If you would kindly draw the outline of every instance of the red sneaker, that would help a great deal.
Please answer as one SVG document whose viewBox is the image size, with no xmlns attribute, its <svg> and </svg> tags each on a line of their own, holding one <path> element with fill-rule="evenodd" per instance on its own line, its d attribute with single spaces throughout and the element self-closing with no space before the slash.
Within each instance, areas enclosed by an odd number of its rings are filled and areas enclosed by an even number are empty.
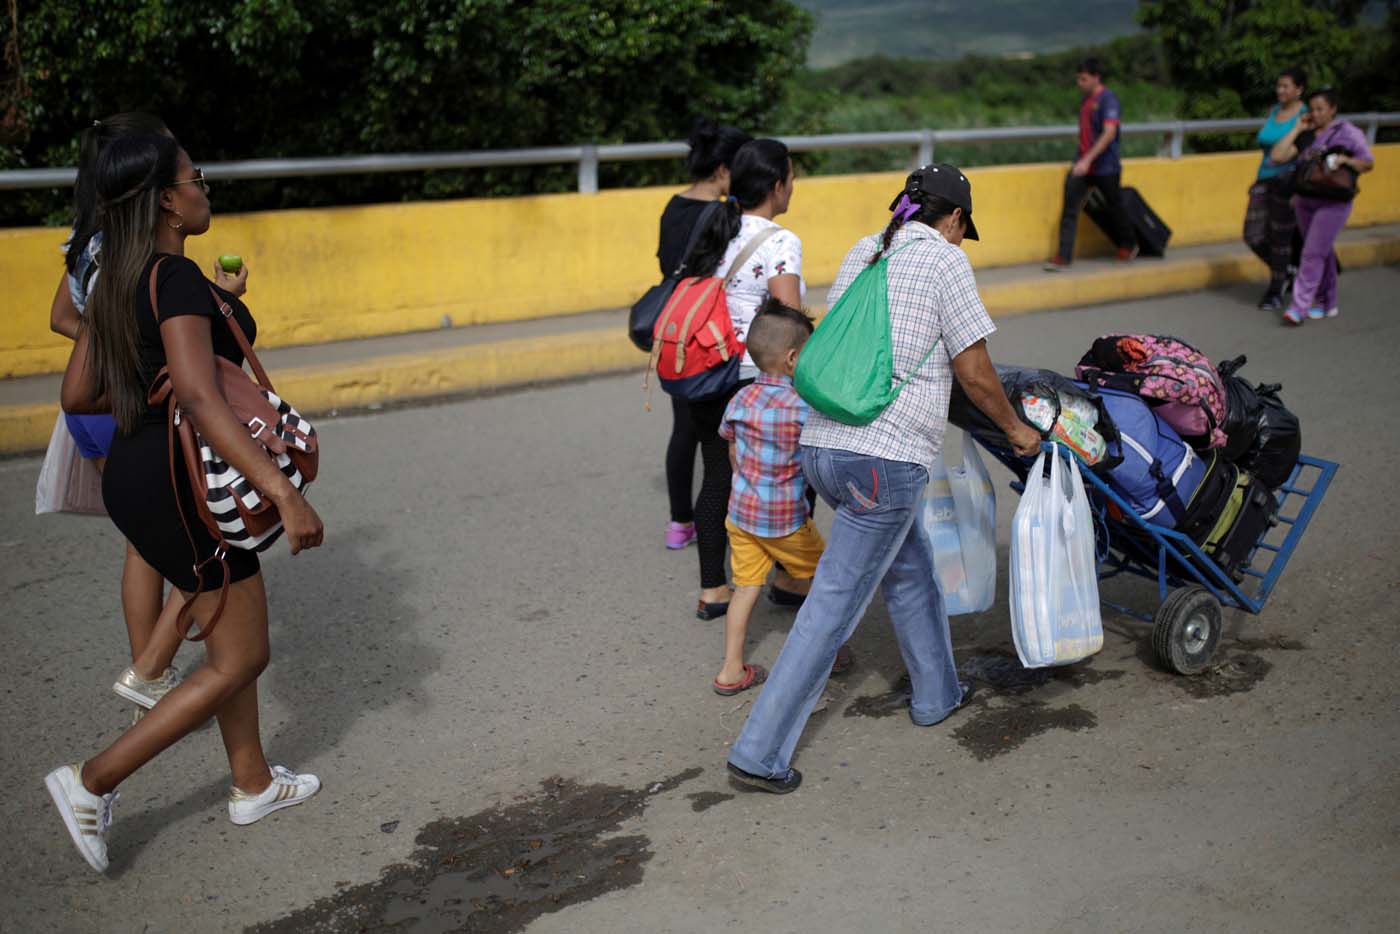
<svg viewBox="0 0 1400 934">
<path fill-rule="evenodd" d="M 1043 264 L 1043 270 L 1053 272 L 1059 272 L 1067 270 L 1071 263 L 1058 254 Z"/>
<path fill-rule="evenodd" d="M 1135 245 L 1130 248 L 1119 247 L 1116 251 L 1116 258 L 1119 262 L 1128 263 L 1135 259 L 1139 255 L 1140 249 Z"/>
</svg>

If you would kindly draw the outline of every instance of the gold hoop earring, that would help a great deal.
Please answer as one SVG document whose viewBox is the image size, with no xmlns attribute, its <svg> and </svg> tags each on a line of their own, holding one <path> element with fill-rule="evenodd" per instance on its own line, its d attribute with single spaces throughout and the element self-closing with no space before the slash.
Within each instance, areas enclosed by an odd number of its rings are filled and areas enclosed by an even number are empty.
<svg viewBox="0 0 1400 934">
<path fill-rule="evenodd" d="M 171 224 L 168 217 L 165 222 L 170 229 L 177 231 L 183 229 L 183 216 L 176 210 L 169 212 L 172 213 L 181 220 L 176 224 Z"/>
</svg>

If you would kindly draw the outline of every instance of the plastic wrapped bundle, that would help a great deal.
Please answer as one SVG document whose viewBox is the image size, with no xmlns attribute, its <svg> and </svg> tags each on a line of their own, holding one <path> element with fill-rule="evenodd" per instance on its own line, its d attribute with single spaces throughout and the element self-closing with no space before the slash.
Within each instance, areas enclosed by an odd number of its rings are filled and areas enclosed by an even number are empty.
<svg viewBox="0 0 1400 934">
<path fill-rule="evenodd" d="M 1099 468 L 1103 463 L 1108 441 L 1116 440 L 1116 433 L 1097 394 L 1076 384 L 1064 375 L 1045 369 L 997 364 L 995 368 L 1004 390 L 1018 416 L 1041 433 L 1043 438 L 1065 444 L 1090 466 Z M 1010 444 L 1004 433 L 972 403 L 955 379 L 949 406 L 948 421 L 993 447 L 1009 449 Z"/>
</svg>

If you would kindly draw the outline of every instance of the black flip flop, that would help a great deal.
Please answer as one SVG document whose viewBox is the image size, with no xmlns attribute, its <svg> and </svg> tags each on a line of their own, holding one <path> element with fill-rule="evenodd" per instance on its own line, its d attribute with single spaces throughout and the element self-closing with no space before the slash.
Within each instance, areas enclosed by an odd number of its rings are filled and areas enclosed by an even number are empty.
<svg viewBox="0 0 1400 934">
<path fill-rule="evenodd" d="M 696 614 L 697 619 L 706 621 L 715 619 L 726 616 L 730 604 L 729 601 L 712 603 L 706 602 L 701 599 L 698 603 Z"/>
<path fill-rule="evenodd" d="M 772 604 L 783 607 L 799 607 L 803 605 L 807 595 L 786 590 L 771 584 L 768 591 L 768 599 Z"/>
</svg>

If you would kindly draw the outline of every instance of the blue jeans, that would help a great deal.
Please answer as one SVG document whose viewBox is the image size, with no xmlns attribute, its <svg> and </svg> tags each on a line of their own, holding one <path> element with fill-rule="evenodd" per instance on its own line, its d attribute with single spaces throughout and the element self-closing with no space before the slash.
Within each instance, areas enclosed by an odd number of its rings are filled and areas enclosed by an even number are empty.
<svg viewBox="0 0 1400 934">
<path fill-rule="evenodd" d="M 824 687 L 839 647 L 850 638 L 879 585 L 883 592 L 898 644 L 912 682 L 911 715 L 918 724 L 934 724 L 954 712 L 962 698 L 952 651 L 948 617 L 935 577 L 931 545 L 917 520 L 928 476 L 923 466 L 825 448 L 802 447 L 802 466 L 808 481 L 835 511 L 832 529 L 809 594 L 729 756 L 729 762 L 752 774 L 781 778 L 787 771 L 798 739 Z"/>
</svg>

